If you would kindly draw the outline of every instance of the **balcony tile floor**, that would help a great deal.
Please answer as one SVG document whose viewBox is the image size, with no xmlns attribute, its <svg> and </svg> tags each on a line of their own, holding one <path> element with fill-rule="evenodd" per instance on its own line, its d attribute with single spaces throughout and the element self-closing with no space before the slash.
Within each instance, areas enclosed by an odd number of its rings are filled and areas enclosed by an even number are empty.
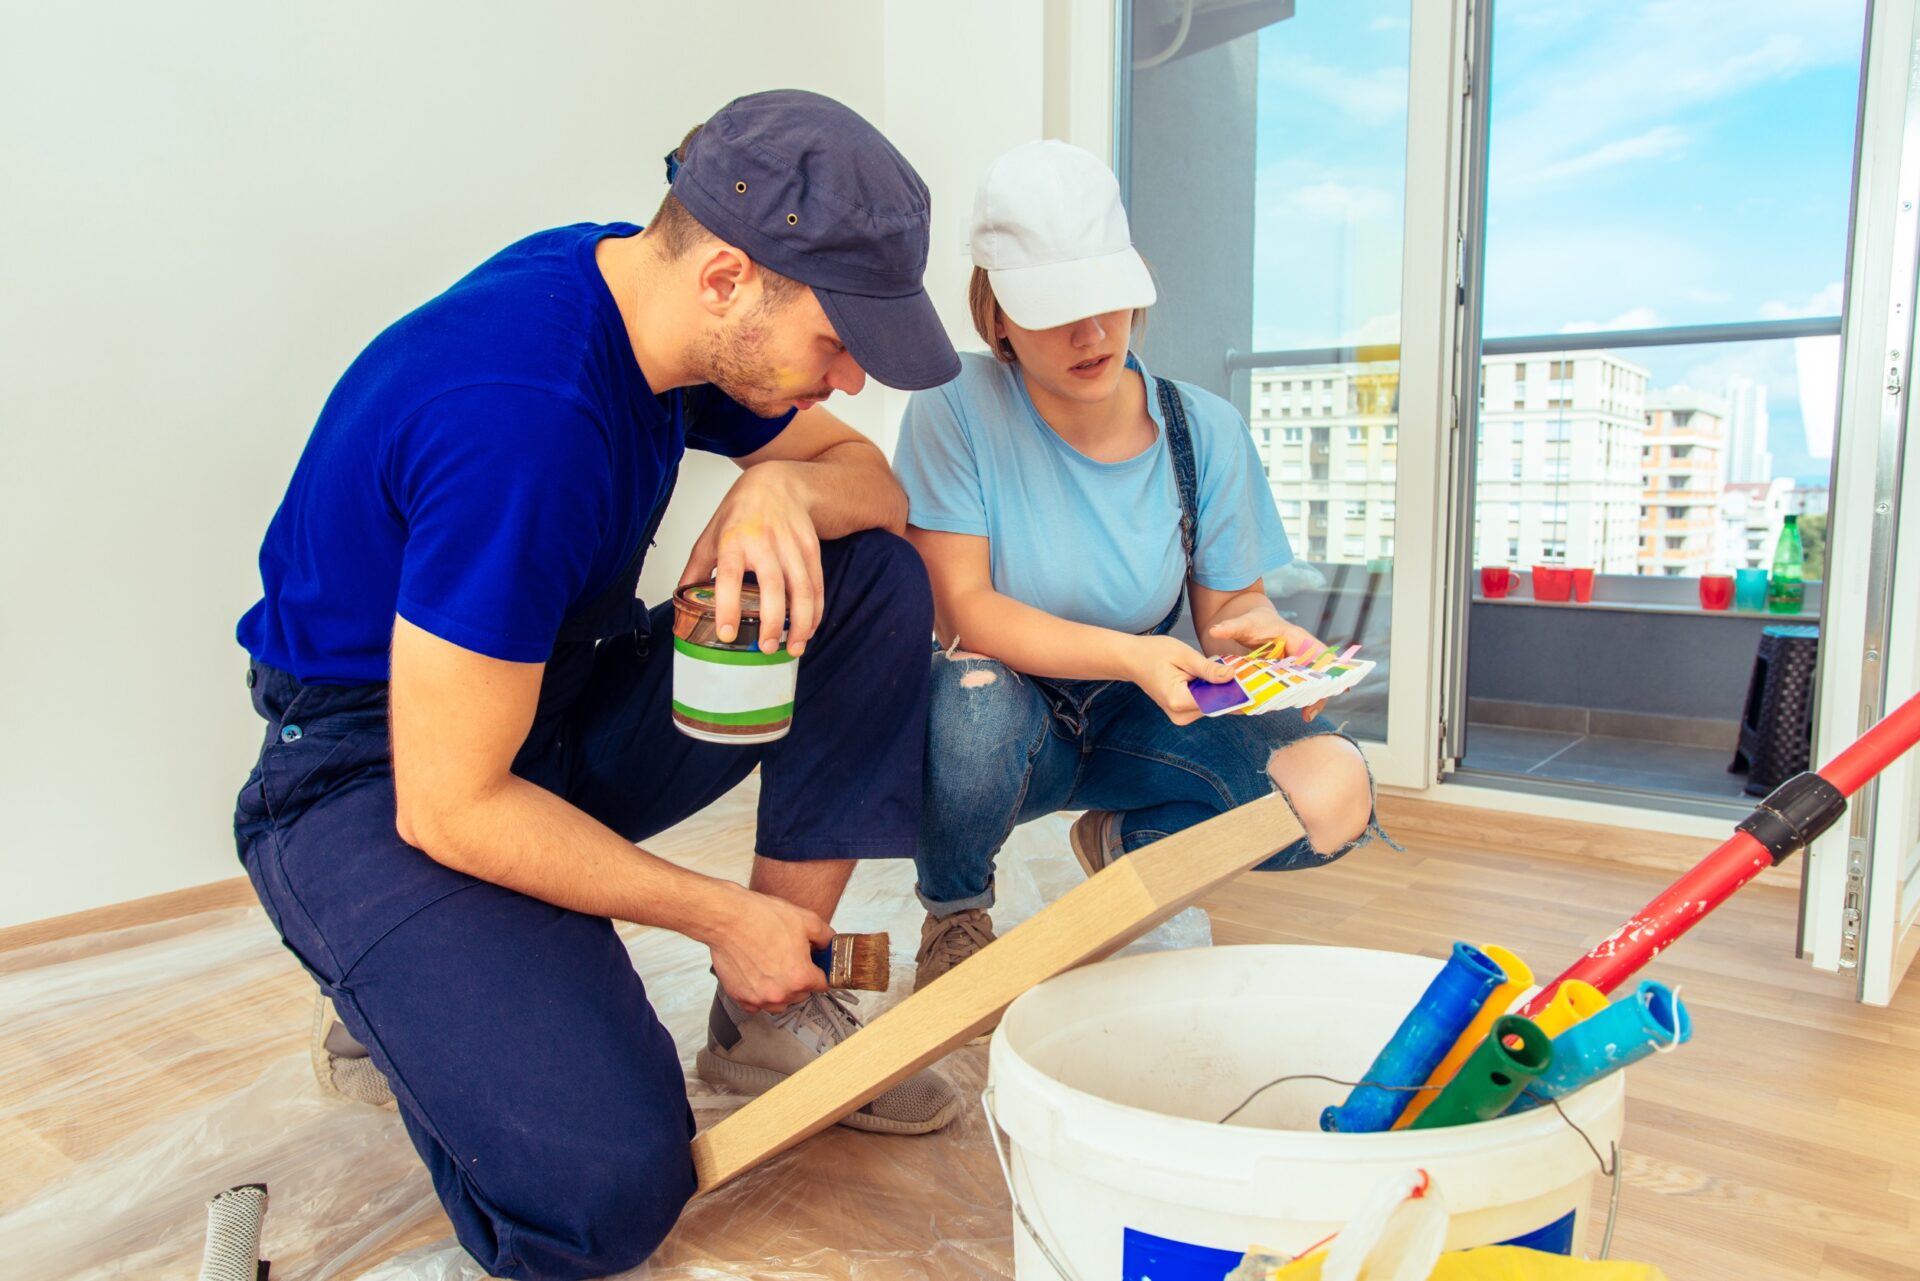
<svg viewBox="0 0 1920 1281">
<path fill-rule="evenodd" d="M 1732 755 L 1724 749 L 1692 746 L 1658 741 L 1469 723 L 1462 766 L 1468 769 L 1585 784 L 1738 801 L 1745 799 L 1745 776 L 1726 771 Z"/>
</svg>

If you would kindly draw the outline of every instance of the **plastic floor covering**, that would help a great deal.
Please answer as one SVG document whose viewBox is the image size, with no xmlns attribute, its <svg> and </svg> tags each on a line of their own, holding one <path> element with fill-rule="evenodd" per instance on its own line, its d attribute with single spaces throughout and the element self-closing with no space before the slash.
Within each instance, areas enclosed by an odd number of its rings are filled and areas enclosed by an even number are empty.
<svg viewBox="0 0 1920 1281">
<path fill-rule="evenodd" d="M 235 909 L 40 945 L 0 956 L 0 1229 L 6 1275 L 19 1281 L 197 1276 L 209 1196 L 236 1183 L 267 1182 L 272 1193 L 262 1245 L 276 1281 L 477 1281 L 485 1275 L 457 1245 L 396 1114 L 324 1097 L 312 1077 L 306 1050 L 313 989 L 257 909 Z M 977 1097 L 987 1071 L 984 1045 L 958 1050 L 940 1066 L 971 1103 L 944 1133 L 916 1138 L 864 1135 L 836 1127 L 692 1206 L 653 1260 L 625 1276 L 665 1281 L 1011 1277 L 1011 1216 Z M 705 948 L 672 933 L 628 926 L 622 937 L 681 1053 L 698 1122 L 709 1126 L 743 1101 L 707 1088 L 691 1071 L 713 989 Z M 892 860 L 860 867 L 833 924 L 843 931 L 890 931 L 895 959 L 892 993 L 863 997 L 869 1015 L 910 990 L 920 922 L 910 863 Z M 1058 816 L 1019 829 L 999 859 L 996 925 L 1003 934 L 1081 878 L 1066 845 L 1067 818 Z M 753 778 L 704 814 L 649 843 L 649 849 L 686 866 L 745 881 L 758 785 Z M 1128 950 L 1205 945 L 1211 940 L 1206 915 L 1190 909 Z"/>
</svg>

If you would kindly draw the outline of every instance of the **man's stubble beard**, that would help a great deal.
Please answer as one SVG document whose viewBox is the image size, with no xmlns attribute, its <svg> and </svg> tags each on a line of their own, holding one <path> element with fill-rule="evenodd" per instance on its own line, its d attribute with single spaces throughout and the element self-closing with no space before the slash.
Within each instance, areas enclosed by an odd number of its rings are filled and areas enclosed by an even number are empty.
<svg viewBox="0 0 1920 1281">
<path fill-rule="evenodd" d="M 815 395 L 824 396 L 829 389 L 822 388 L 807 392 L 783 392 L 765 354 L 775 312 L 764 298 L 733 327 L 712 334 L 705 351 L 705 380 L 758 416 L 772 419 L 792 407 L 795 400 Z"/>
</svg>

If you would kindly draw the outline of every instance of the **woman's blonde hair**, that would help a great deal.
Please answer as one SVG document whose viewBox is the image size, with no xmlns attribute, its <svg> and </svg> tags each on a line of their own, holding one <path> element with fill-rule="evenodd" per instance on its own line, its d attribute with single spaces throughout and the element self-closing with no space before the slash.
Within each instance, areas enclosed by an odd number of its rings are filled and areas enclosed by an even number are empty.
<svg viewBox="0 0 1920 1281">
<path fill-rule="evenodd" d="M 974 266 L 969 287 L 969 307 L 975 330 L 998 361 L 1011 364 L 1016 357 L 1009 341 L 996 335 L 998 324 L 1003 314 L 994 294 L 988 273 L 985 269 Z M 1133 311 L 1129 343 L 1136 342 L 1146 333 L 1147 309 L 1143 307 Z"/>
</svg>

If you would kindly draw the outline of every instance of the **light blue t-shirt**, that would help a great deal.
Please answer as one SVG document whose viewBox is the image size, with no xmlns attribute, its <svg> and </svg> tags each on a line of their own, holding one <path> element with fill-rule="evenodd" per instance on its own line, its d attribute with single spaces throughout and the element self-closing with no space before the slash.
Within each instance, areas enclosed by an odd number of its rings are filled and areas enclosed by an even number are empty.
<svg viewBox="0 0 1920 1281">
<path fill-rule="evenodd" d="M 1151 630 L 1169 612 L 1187 576 L 1179 536 L 1181 506 L 1159 398 L 1143 366 L 1130 354 L 1127 365 L 1147 378 L 1149 414 L 1159 431 L 1152 446 L 1133 458 L 1111 464 L 1092 460 L 1065 442 L 1037 413 L 1017 367 L 979 353 L 965 353 L 959 377 L 940 387 L 912 394 L 903 419 L 894 465 L 910 501 L 910 523 L 922 529 L 988 537 L 992 585 L 1002 594 L 1071 621 L 1135 633 Z M 1248 427 L 1229 402 L 1191 385 L 1177 384 L 1185 402 L 1197 473 L 1197 530 L 1193 577 L 1205 588 L 1224 591 L 1241 590 L 1293 558 Z"/>
</svg>

